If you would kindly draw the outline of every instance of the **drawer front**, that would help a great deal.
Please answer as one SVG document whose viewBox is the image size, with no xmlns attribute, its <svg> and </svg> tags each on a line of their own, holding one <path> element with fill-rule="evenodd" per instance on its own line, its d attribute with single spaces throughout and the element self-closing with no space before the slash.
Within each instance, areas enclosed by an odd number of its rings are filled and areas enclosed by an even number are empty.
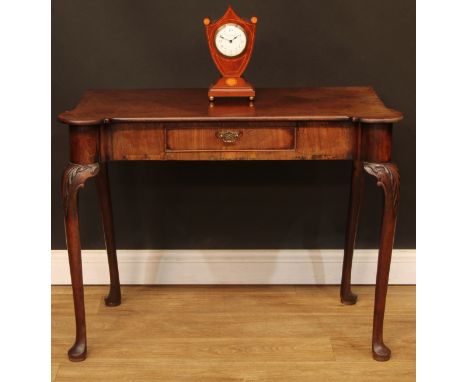
<svg viewBox="0 0 468 382">
<path fill-rule="evenodd" d="M 269 127 L 235 128 L 231 127 L 209 128 L 166 128 L 165 133 L 165 147 L 167 152 L 194 151 L 202 152 L 205 151 L 273 151 L 294 150 L 296 143 L 296 129 L 293 127 Z"/>
</svg>

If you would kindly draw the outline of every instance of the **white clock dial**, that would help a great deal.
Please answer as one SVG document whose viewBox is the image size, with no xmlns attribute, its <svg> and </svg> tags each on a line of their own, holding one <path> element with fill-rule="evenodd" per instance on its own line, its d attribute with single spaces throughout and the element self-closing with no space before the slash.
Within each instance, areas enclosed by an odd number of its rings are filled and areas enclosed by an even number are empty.
<svg viewBox="0 0 468 382">
<path fill-rule="evenodd" d="M 246 34 L 244 30 L 240 25 L 232 23 L 228 23 L 223 25 L 216 31 L 215 38 L 215 44 L 218 51 L 225 56 L 230 57 L 234 57 L 239 55 L 245 50 L 247 43 L 247 38 Z"/>
</svg>

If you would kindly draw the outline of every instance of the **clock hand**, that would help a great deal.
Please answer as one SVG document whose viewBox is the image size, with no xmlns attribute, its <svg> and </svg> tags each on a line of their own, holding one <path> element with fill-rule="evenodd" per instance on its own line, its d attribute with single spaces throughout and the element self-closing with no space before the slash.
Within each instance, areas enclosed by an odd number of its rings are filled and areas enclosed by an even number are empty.
<svg viewBox="0 0 468 382">
<path fill-rule="evenodd" d="M 225 40 L 230 42 L 231 44 L 235 38 L 230 40 L 231 39 L 228 39 L 220 35 L 221 38 Z"/>
<path fill-rule="evenodd" d="M 239 37 L 241 35 L 238 35 L 231 40 L 232 41 Z"/>
</svg>

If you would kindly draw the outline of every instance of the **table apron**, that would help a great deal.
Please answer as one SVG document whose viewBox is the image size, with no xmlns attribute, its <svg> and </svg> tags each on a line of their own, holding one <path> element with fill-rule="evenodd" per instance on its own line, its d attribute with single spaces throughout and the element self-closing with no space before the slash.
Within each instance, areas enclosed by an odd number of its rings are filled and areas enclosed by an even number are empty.
<svg viewBox="0 0 468 382">
<path fill-rule="evenodd" d="M 391 160 L 392 124 L 387 123 L 375 124 L 368 124 L 346 121 L 282 121 L 254 122 L 238 121 L 236 122 L 176 122 L 164 123 L 146 122 L 124 122 L 87 126 L 70 126 L 70 162 L 75 163 L 86 164 L 105 161 L 148 160 L 359 160 L 373 162 L 387 162 Z"/>
</svg>

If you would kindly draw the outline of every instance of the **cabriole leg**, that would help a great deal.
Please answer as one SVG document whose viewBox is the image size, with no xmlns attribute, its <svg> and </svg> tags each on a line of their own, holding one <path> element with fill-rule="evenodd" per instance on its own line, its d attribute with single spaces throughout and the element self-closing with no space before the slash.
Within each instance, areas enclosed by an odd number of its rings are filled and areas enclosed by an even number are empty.
<svg viewBox="0 0 468 382">
<path fill-rule="evenodd" d="M 348 211 L 347 229 L 346 233 L 345 242 L 340 295 L 342 304 L 352 305 L 356 303 L 357 299 L 357 295 L 353 294 L 351 290 L 351 278 L 352 262 L 358 225 L 359 215 L 361 204 L 364 185 L 363 164 L 361 161 L 354 161 L 351 180 L 351 186 Z"/>
<path fill-rule="evenodd" d="M 62 196 L 64 211 L 66 237 L 68 250 L 70 270 L 73 294 L 76 326 L 76 337 L 74 345 L 68 350 L 68 356 L 71 361 L 81 361 L 85 359 L 87 350 L 85 314 L 83 283 L 80 237 L 78 213 L 78 190 L 83 187 L 87 179 L 96 175 L 99 171 L 99 164 L 80 165 L 71 163 L 64 171 L 62 181 Z"/>
<path fill-rule="evenodd" d="M 107 163 L 100 163 L 100 170 L 96 178 L 96 183 L 101 210 L 102 220 L 106 246 L 107 252 L 110 276 L 110 288 L 108 296 L 104 299 L 107 306 L 118 306 L 121 302 L 121 296 L 119 276 L 118 265 L 114 233 L 112 208 L 107 168 Z"/>
<path fill-rule="evenodd" d="M 400 185 L 399 172 L 397 166 L 391 163 L 364 163 L 364 167 L 365 171 L 377 179 L 377 185 L 383 189 L 384 197 L 384 204 L 378 260 L 375 295 L 374 317 L 372 347 L 374 359 L 378 361 L 387 361 L 391 355 L 391 350 L 383 343 L 383 327 L 385 307 L 392 251 L 395 232 L 397 212 L 400 194 Z"/>
</svg>

